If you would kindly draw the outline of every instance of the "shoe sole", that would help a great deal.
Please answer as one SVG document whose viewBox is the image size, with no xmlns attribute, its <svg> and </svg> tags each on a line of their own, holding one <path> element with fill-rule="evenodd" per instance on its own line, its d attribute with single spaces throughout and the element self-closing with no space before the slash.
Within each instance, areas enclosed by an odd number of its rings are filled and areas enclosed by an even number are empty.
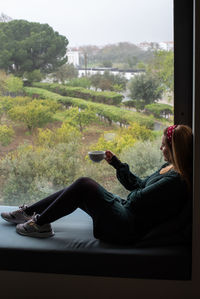
<svg viewBox="0 0 200 299">
<path fill-rule="evenodd" d="M 28 221 L 30 219 L 27 220 L 22 221 L 24 222 L 20 221 L 19 223 L 19 220 L 16 220 L 12 219 L 14 220 L 6 218 L 1 215 L 2 219 L 3 219 L 8 222 L 14 224 L 22 224 Z"/>
<path fill-rule="evenodd" d="M 29 233 L 23 232 L 21 231 L 16 229 L 16 232 L 20 234 L 20 235 L 32 237 L 39 238 L 46 238 L 54 236 L 55 233 L 54 232 L 48 233 L 50 232 L 46 233 L 34 233 L 36 232 Z"/>
</svg>

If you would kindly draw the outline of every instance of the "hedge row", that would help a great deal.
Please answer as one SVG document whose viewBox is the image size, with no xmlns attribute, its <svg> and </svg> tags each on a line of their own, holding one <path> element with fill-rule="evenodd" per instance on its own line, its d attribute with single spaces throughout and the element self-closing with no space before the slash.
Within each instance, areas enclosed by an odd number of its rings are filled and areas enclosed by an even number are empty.
<svg viewBox="0 0 200 299">
<path fill-rule="evenodd" d="M 149 104 L 145 106 L 145 110 L 148 112 L 152 113 L 154 116 L 159 118 L 160 117 L 164 115 L 166 116 L 169 115 L 173 115 L 173 107 L 171 105 L 160 103 L 151 103 L 153 104 Z"/>
<path fill-rule="evenodd" d="M 29 87 L 25 87 L 24 90 L 27 96 L 31 96 L 35 98 L 52 99 L 57 101 L 66 107 L 72 106 L 76 106 L 82 109 L 88 108 L 90 107 L 98 115 L 102 118 L 106 119 L 110 124 L 113 122 L 118 122 L 122 125 L 127 125 L 132 122 L 136 122 L 140 124 L 145 126 L 150 129 L 153 129 L 154 125 L 154 121 L 152 117 L 143 115 L 140 113 L 127 110 L 117 107 L 109 105 L 97 103 L 90 102 L 82 99 L 62 96 L 52 92 L 39 88 Z"/>
<path fill-rule="evenodd" d="M 119 105 L 123 99 L 123 95 L 119 94 L 115 92 L 99 92 L 91 90 L 81 87 L 72 87 L 60 84 L 54 83 L 33 83 L 33 87 L 37 87 L 49 90 L 50 91 L 57 93 L 61 95 L 66 96 L 88 100 L 94 102 L 102 103 L 110 105 Z"/>
</svg>

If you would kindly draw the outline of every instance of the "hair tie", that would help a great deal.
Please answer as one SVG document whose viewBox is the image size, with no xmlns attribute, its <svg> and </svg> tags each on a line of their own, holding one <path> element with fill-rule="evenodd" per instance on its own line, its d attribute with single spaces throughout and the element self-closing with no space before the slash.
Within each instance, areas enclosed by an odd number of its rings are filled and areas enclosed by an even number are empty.
<svg viewBox="0 0 200 299">
<path fill-rule="evenodd" d="M 174 130 L 177 126 L 178 125 L 171 125 L 173 126 L 169 126 L 167 129 L 167 138 L 170 144 L 172 143 L 172 137 Z"/>
</svg>

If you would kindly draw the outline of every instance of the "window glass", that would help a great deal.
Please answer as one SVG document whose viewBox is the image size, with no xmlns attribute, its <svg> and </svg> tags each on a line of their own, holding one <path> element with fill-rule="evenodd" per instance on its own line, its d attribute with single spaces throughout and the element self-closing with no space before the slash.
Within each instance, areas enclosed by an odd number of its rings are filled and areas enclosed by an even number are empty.
<svg viewBox="0 0 200 299">
<path fill-rule="evenodd" d="M 30 204 L 70 184 L 80 176 L 92 177 L 110 191 L 125 197 L 127 192 L 116 179 L 115 170 L 104 161 L 93 163 L 88 156 L 88 152 L 95 150 L 110 150 L 124 162 L 128 163 L 132 171 L 141 177 L 146 177 L 163 164 L 160 146 L 163 128 L 173 123 L 173 9 L 171 0 L 141 0 L 103 0 L 98 3 L 92 0 L 58 1 L 54 2 L 33 0 L 25 1 L 16 1 L 8 0 L 1 5 L 2 12 L 0 16 L 0 158 L 0 205 L 19 205 L 23 203 Z"/>
</svg>

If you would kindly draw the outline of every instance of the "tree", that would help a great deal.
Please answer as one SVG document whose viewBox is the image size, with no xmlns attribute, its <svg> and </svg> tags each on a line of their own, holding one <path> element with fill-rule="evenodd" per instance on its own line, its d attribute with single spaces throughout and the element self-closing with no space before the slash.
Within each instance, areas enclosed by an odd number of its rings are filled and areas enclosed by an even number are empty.
<svg viewBox="0 0 200 299">
<path fill-rule="evenodd" d="M 112 66 L 112 61 L 106 60 L 102 62 L 102 66 L 104 67 L 111 68 Z"/>
<path fill-rule="evenodd" d="M 90 75 L 90 80 L 93 87 L 95 87 L 95 91 L 96 90 L 100 87 L 99 86 L 101 80 L 101 76 L 100 72 L 97 72 L 97 73 L 91 76 Z"/>
<path fill-rule="evenodd" d="M 0 18 L 0 22 L 8 22 L 12 20 L 12 18 L 3 13 L 1 13 Z"/>
<path fill-rule="evenodd" d="M 78 76 L 78 70 L 73 66 L 75 65 L 71 64 L 67 63 L 59 67 L 56 72 L 53 73 L 52 76 L 53 77 L 55 82 L 62 82 L 60 83 L 64 84 L 66 80 L 71 80 L 69 79 L 77 78 Z"/>
<path fill-rule="evenodd" d="M 143 100 L 143 105 L 141 106 L 144 106 L 148 104 L 153 103 L 158 100 L 161 96 L 162 95 L 162 91 L 160 88 L 160 82 L 157 78 L 150 74 L 143 74 L 136 76 L 132 79 L 131 80 L 129 84 L 130 96 L 133 100 L 139 101 Z"/>
<path fill-rule="evenodd" d="M 33 101 L 23 106 L 17 106 L 10 109 L 8 113 L 9 116 L 12 120 L 21 122 L 25 123 L 25 124 L 30 132 L 35 128 L 41 127 L 50 122 L 53 121 L 53 116 L 54 112 L 51 112 L 56 110 L 57 105 L 55 103 L 55 106 L 53 110 L 52 108 L 52 104 L 48 105 L 45 100 L 33 100 Z"/>
<path fill-rule="evenodd" d="M 23 83 L 22 79 L 19 78 L 12 75 L 8 75 L 10 76 L 7 76 L 7 78 L 5 82 L 9 95 L 13 95 L 13 94 L 15 95 L 22 92 L 23 90 Z"/>
<path fill-rule="evenodd" d="M 152 61 L 149 65 L 147 71 L 150 73 L 154 74 L 160 81 L 162 85 L 163 90 L 171 91 L 172 92 L 174 88 L 174 72 L 173 74 L 174 68 L 174 56 L 173 51 L 157 50 L 159 51 L 155 51 L 154 55 L 154 59 Z"/>
<path fill-rule="evenodd" d="M 109 72 L 110 71 L 105 71 L 104 74 L 96 73 L 98 74 L 92 75 L 90 77 L 91 83 L 96 89 L 98 88 L 102 90 L 102 91 L 106 90 L 115 91 L 122 91 L 126 89 L 126 87 L 127 79 L 122 75 L 114 75 Z"/>
<path fill-rule="evenodd" d="M 82 132 L 86 125 L 87 125 L 95 121 L 97 121 L 97 118 L 94 112 L 89 108 L 81 110 L 80 111 L 78 107 L 74 107 L 69 109 L 65 112 L 66 122 L 79 128 L 80 132 Z"/>
<path fill-rule="evenodd" d="M 25 72 L 24 75 L 24 79 L 28 80 L 24 82 L 26 82 L 26 85 L 28 85 L 34 82 L 40 82 L 42 80 L 43 76 L 41 72 L 39 71 L 41 70 L 35 70 L 37 69 L 33 70 L 32 72 Z"/>
<path fill-rule="evenodd" d="M 42 24 L 34 22 L 30 22 L 23 20 L 12 20 L 14 21 L 0 23 L 0 68 L 17 75 L 22 76 L 25 71 L 31 72 L 37 69 L 44 73 L 50 73 L 66 62 L 67 58 L 65 57 L 68 40 L 63 36 L 56 32 L 47 24 Z"/>
<path fill-rule="evenodd" d="M 78 78 L 74 78 L 67 83 L 68 86 L 79 87 L 81 87 L 89 89 L 91 86 L 91 82 L 90 78 L 83 76 L 85 77 Z"/>
<path fill-rule="evenodd" d="M 23 81 L 19 78 L 12 75 L 5 75 L 7 74 L 3 71 L 0 71 L 0 95 L 4 95 L 13 94 L 21 93 L 23 90 Z"/>
</svg>

